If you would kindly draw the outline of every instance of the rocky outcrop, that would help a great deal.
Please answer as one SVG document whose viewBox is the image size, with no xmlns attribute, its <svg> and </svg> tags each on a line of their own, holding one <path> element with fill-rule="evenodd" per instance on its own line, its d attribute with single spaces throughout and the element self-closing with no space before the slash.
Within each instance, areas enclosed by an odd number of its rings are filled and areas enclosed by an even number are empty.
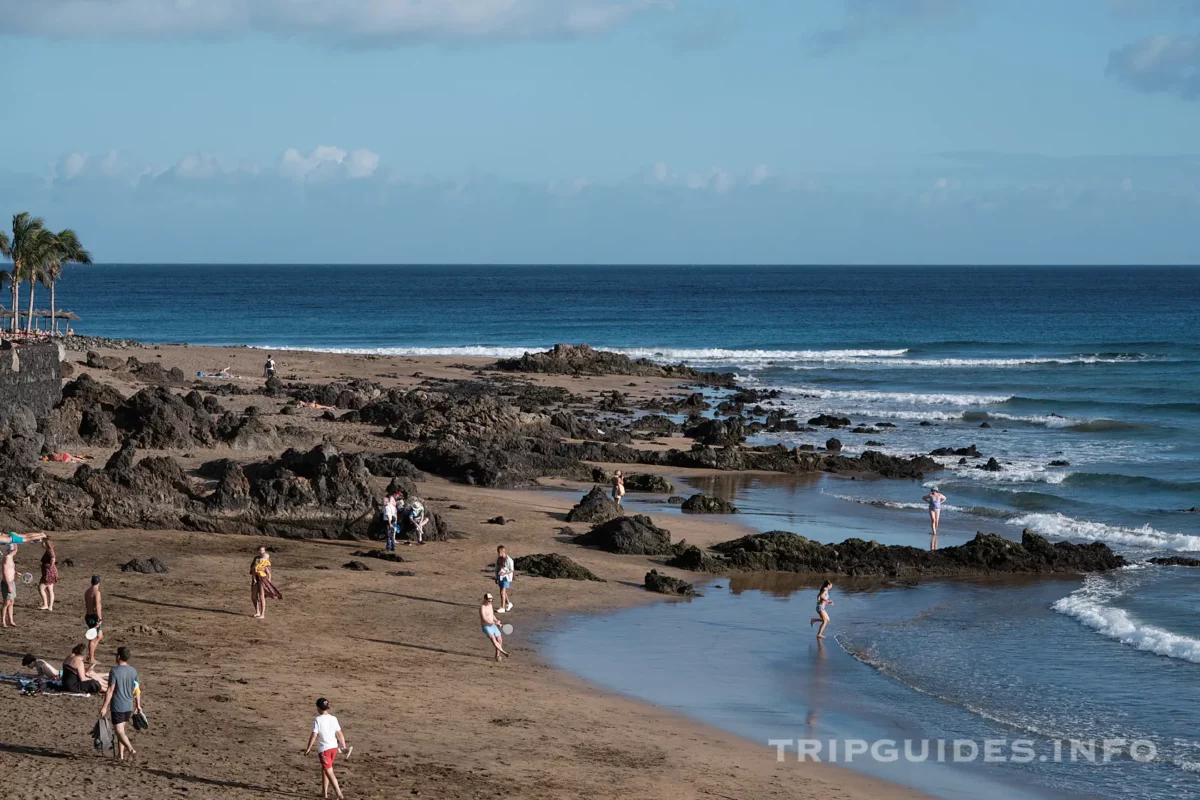
<svg viewBox="0 0 1200 800">
<path fill-rule="evenodd" d="M 494 366 L 496 370 L 529 373 L 599 375 L 612 374 L 637 376 L 678 378 L 714 386 L 734 386 L 733 373 L 721 374 L 700 372 L 684 365 L 666 366 L 657 364 L 645 358 L 633 359 L 626 355 L 607 351 L 596 350 L 586 344 L 575 345 L 557 344 L 549 351 L 537 353 L 526 353 L 519 358 L 499 359 Z"/>
<path fill-rule="evenodd" d="M 602 523 L 619 517 L 621 513 L 616 504 L 602 487 L 595 486 L 567 513 L 566 522 L 574 522 L 596 524 Z"/>
<path fill-rule="evenodd" d="M 984 466 L 979 467 L 980 469 L 991 472 L 997 472 L 1002 471 L 1002 467 L 995 457 L 990 457 Z"/>
<path fill-rule="evenodd" d="M 648 591 L 670 595 L 691 597 L 696 595 L 693 585 L 679 579 L 659 573 L 653 569 L 644 577 L 644 586 Z"/>
<path fill-rule="evenodd" d="M 592 422 L 581 419 L 569 411 L 558 411 L 551 415 L 550 424 L 564 433 L 570 438 L 577 439 L 600 439 L 602 435 L 598 427 Z"/>
<path fill-rule="evenodd" d="M 876 451 L 867 450 L 856 459 L 840 456 L 826 459 L 822 465 L 824 471 L 842 474 L 867 473 L 887 478 L 915 479 L 919 480 L 924 478 L 926 474 L 943 470 L 943 466 L 928 456 L 916 456 L 909 459 L 889 455 Z"/>
<path fill-rule="evenodd" d="M 690 545 L 683 549 L 675 556 L 667 561 L 665 565 L 691 571 L 717 573 L 727 570 L 725 563 L 695 545 Z"/>
<path fill-rule="evenodd" d="M 385 395 L 385 391 L 380 384 L 370 380 L 352 379 L 345 381 L 338 381 L 320 385 L 300 383 L 294 383 L 287 386 L 286 393 L 298 402 L 316 403 L 343 409 L 359 409 Z"/>
<path fill-rule="evenodd" d="M 672 435 L 677 434 L 682 430 L 682 426 L 663 414 L 648 414 L 634 420 L 630 425 L 631 430 L 657 433 L 665 435 Z"/>
<path fill-rule="evenodd" d="M 665 476 L 649 473 L 632 473 L 624 476 L 624 486 L 628 492 L 670 494 L 676 490 L 674 486 Z"/>
<path fill-rule="evenodd" d="M 589 570 L 566 557 L 556 554 L 534 554 L 521 557 L 514 560 L 515 569 L 527 575 L 552 579 L 562 579 L 604 582 Z"/>
<path fill-rule="evenodd" d="M 1200 559 L 1190 557 L 1176 556 L 1158 557 L 1148 559 L 1148 563 L 1164 566 L 1200 567 Z"/>
<path fill-rule="evenodd" d="M 137 558 L 120 565 L 121 572 L 134 572 L 142 574 L 161 574 L 170 572 L 167 565 L 154 555 L 147 559 Z"/>
<path fill-rule="evenodd" d="M 657 527 L 650 518 L 643 514 L 630 517 L 620 517 L 595 526 L 588 532 L 575 537 L 573 543 L 593 547 L 612 553 L 636 555 L 673 555 L 676 548 L 672 543 L 669 531 Z"/>
<path fill-rule="evenodd" d="M 738 513 L 738 509 L 726 499 L 701 493 L 690 496 L 681 506 L 681 511 L 702 514 L 731 514 Z"/>
<path fill-rule="evenodd" d="M 974 443 L 968 447 L 953 448 L 947 447 L 938 448 L 930 452 L 930 456 L 951 456 L 972 457 L 976 458 L 983 457 Z"/>
<path fill-rule="evenodd" d="M 1079 573 L 1111 570 L 1126 565 L 1126 560 L 1101 543 L 1079 545 L 1063 542 L 1052 543 L 1026 529 L 1019 543 L 994 534 L 979 534 L 965 544 L 931 551 L 913 547 L 882 545 L 874 541 L 849 539 L 838 544 L 823 544 L 789 532 L 779 531 L 753 535 L 715 545 L 712 549 L 718 553 L 720 566 L 737 571 L 774 571 L 853 576 L 900 577 L 981 575 L 1001 573 Z M 693 556 L 686 562 L 672 563 L 700 563 Z"/>
<path fill-rule="evenodd" d="M 808 420 L 808 425 L 819 427 L 825 427 L 834 429 L 851 425 L 851 419 L 827 414 L 822 414 Z"/>
<path fill-rule="evenodd" d="M 739 417 L 730 417 L 726 420 L 710 419 L 705 419 L 685 429 L 684 434 L 689 437 L 695 439 L 699 444 L 720 447 L 736 445 L 745 438 L 745 422 Z"/>
</svg>

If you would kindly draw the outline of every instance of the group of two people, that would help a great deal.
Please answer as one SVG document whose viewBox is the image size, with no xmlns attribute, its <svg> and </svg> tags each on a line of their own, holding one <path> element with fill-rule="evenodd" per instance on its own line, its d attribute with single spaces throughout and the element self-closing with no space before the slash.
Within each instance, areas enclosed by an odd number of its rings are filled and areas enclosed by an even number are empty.
<svg viewBox="0 0 1200 800">
<path fill-rule="evenodd" d="M 479 611 L 481 628 L 495 648 L 495 660 L 499 662 L 503 657 L 508 655 L 503 646 L 503 632 L 496 615 L 512 611 L 513 607 L 510 592 L 515 573 L 515 564 L 503 544 L 497 547 L 497 556 L 494 566 L 494 579 L 500 591 L 500 607 L 495 609 L 493 595 L 489 592 L 485 594 Z"/>
<path fill-rule="evenodd" d="M 424 545 L 424 529 L 427 523 L 426 509 L 418 497 L 407 499 L 402 491 L 394 494 L 386 495 L 381 502 L 381 514 L 384 524 L 386 536 L 386 550 L 393 553 L 396 548 L 396 540 L 402 529 L 401 520 L 413 535 L 407 543 L 411 545 L 414 541 L 418 544 Z"/>
<path fill-rule="evenodd" d="M 9 533 L 0 538 L 0 544 L 3 544 L 2 581 L 0 585 L 0 598 L 3 602 L 0 608 L 0 627 L 16 627 L 14 618 L 17 578 L 15 560 L 20 544 L 42 541 L 43 551 L 41 559 L 41 575 L 38 586 L 41 599 L 39 610 L 52 611 L 55 600 L 55 586 L 59 579 L 57 560 L 53 543 L 45 533 L 38 532 L 24 535 Z"/>
</svg>

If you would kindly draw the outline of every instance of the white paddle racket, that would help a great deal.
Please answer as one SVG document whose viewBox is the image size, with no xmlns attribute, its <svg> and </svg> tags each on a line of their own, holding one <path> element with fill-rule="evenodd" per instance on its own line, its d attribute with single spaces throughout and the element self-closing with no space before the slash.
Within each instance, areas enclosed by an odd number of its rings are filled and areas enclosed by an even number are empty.
<svg viewBox="0 0 1200 800">
<path fill-rule="evenodd" d="M 514 628 L 512 624 L 506 623 L 501 626 L 501 632 L 505 635 L 509 635 L 513 633 Z"/>
<path fill-rule="evenodd" d="M 22 575 L 22 579 L 23 583 L 27 585 L 32 583 L 34 579 L 33 573 L 27 572 Z"/>
<path fill-rule="evenodd" d="M 95 640 L 98 635 L 98 629 L 94 627 L 88 629 L 85 633 L 85 639 L 89 641 Z"/>
</svg>

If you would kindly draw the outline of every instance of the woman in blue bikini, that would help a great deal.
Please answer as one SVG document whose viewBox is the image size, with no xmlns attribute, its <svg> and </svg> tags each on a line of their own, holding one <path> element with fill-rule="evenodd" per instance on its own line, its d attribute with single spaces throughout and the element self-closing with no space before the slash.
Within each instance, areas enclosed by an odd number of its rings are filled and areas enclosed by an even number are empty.
<svg viewBox="0 0 1200 800">
<path fill-rule="evenodd" d="M 938 487 L 934 486 L 930 490 L 922 499 L 928 503 L 928 511 L 931 522 L 931 541 L 930 550 L 937 550 L 937 541 L 938 529 L 940 522 L 940 514 L 942 507 L 946 500 L 946 496 L 939 492 Z"/>
<path fill-rule="evenodd" d="M 833 585 L 831 581 L 825 580 L 818 595 L 816 606 L 817 617 L 810 619 L 810 627 L 817 622 L 821 623 L 817 633 L 817 639 L 824 639 L 823 632 L 830 620 L 829 616 L 825 608 L 834 603 L 829 598 L 828 594 Z"/>
</svg>

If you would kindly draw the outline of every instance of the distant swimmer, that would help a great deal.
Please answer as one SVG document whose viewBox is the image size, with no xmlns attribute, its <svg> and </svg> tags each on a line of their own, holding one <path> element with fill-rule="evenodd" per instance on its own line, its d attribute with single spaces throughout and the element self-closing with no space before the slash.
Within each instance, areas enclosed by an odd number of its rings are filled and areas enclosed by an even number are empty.
<svg viewBox="0 0 1200 800">
<path fill-rule="evenodd" d="M 937 550 L 937 540 L 941 509 L 947 498 L 939 492 L 938 487 L 934 486 L 930 490 L 922 499 L 928 503 L 928 511 L 931 522 L 931 541 L 930 550 Z"/>
<path fill-rule="evenodd" d="M 817 622 L 821 623 L 817 633 L 817 639 L 824 639 L 823 632 L 830 620 L 828 613 L 824 608 L 834 604 L 829 598 L 829 591 L 833 586 L 832 581 L 826 580 L 823 584 L 817 598 L 816 611 L 818 616 L 810 619 L 810 627 Z"/>
</svg>

